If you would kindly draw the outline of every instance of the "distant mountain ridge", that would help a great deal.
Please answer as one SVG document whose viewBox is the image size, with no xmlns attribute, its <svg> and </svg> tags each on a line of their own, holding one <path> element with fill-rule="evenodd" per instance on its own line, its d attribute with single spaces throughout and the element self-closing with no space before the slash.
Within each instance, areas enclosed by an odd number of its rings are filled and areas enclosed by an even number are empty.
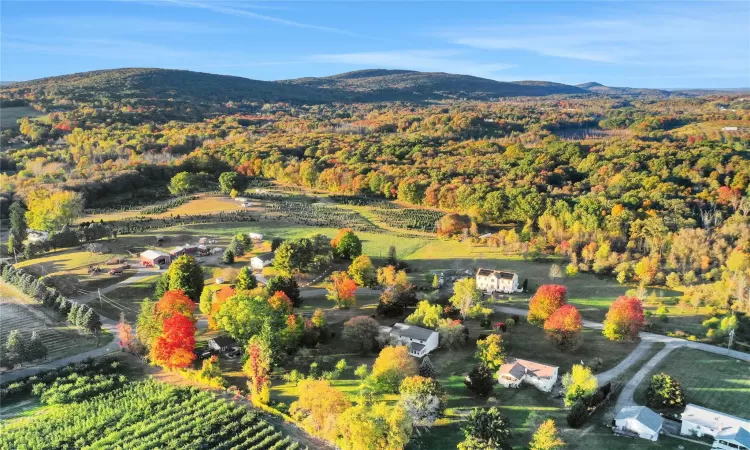
<svg viewBox="0 0 750 450">
<path fill-rule="evenodd" d="M 452 74 L 441 72 L 420 72 L 408 70 L 367 69 L 323 77 L 309 77 L 276 81 L 264 81 L 232 76 L 182 70 L 146 68 L 124 68 L 85 72 L 21 82 L 0 86 L 0 91 L 9 98 L 21 98 L 28 92 L 41 92 L 49 96 L 78 101 L 105 99 L 116 101 L 137 99 L 141 102 L 152 103 L 177 100 L 189 103 L 221 103 L 235 101 L 274 102 L 283 101 L 297 103 L 406 101 L 416 102 L 455 99 L 490 100 L 506 97 L 564 95 L 596 95 L 629 96 L 637 95 L 668 96 L 674 92 L 664 90 L 609 87 L 593 81 L 576 86 L 544 81 L 527 81 L 505 82 L 467 75 Z"/>
</svg>

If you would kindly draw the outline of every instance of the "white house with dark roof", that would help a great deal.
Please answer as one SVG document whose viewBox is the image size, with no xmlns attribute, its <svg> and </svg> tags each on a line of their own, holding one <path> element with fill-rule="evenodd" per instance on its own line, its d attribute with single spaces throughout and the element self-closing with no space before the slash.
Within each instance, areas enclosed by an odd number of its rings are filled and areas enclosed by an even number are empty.
<svg viewBox="0 0 750 450">
<path fill-rule="evenodd" d="M 406 346 L 409 350 L 409 354 L 416 357 L 423 357 L 438 347 L 439 339 L 439 333 L 435 331 L 415 326 L 402 323 L 397 323 L 390 327 L 380 327 L 381 333 L 388 334 L 397 340 L 398 344 Z"/>
<path fill-rule="evenodd" d="M 618 412 L 615 418 L 615 430 L 625 434 L 634 434 L 641 438 L 656 441 L 662 429 L 664 419 L 652 410 L 644 406 L 630 406 L 622 409 Z"/>
<path fill-rule="evenodd" d="M 508 293 L 521 292 L 518 286 L 518 274 L 511 272 L 487 269 L 479 268 L 476 273 L 476 282 L 477 288 L 489 294 L 497 292 Z"/>
<path fill-rule="evenodd" d="M 531 384 L 541 391 L 545 392 L 549 392 L 553 389 L 558 377 L 558 367 L 546 365 L 532 361 L 520 359 L 513 359 L 501 366 L 497 372 L 498 382 L 502 386 L 510 388 L 517 388 L 523 383 Z"/>
<path fill-rule="evenodd" d="M 745 419 L 716 411 L 693 404 L 688 404 L 681 416 L 682 422 L 680 431 L 682 435 L 699 437 L 710 436 L 715 438 L 713 448 L 724 450 L 750 449 L 750 420 Z"/>
<path fill-rule="evenodd" d="M 251 258 L 250 263 L 251 268 L 255 270 L 261 270 L 272 263 L 275 255 L 274 252 L 268 252 L 270 253 L 261 254 Z"/>
</svg>

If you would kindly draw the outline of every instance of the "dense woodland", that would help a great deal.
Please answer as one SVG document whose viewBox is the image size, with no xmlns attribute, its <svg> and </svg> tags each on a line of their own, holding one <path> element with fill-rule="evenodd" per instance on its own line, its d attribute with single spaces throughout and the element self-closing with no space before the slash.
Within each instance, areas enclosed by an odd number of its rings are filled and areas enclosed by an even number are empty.
<svg viewBox="0 0 750 450">
<path fill-rule="evenodd" d="M 750 101 L 740 95 L 686 96 L 609 96 L 581 95 L 504 98 L 494 102 L 452 101 L 437 103 L 267 103 L 243 101 L 243 96 L 251 87 L 198 73 L 203 83 L 189 86 L 179 73 L 123 70 L 71 76 L 13 85 L 1 91 L 4 104 L 28 104 L 48 114 L 34 120 L 21 119 L 17 128 L 3 130 L 3 214 L 14 199 L 28 203 L 41 189 L 78 191 L 87 208 L 108 206 L 108 200 L 166 195 L 166 185 L 179 171 L 197 175 L 190 179 L 214 184 L 221 173 L 234 171 L 253 180 L 263 179 L 365 199 L 397 200 L 402 204 L 467 215 L 451 226 L 478 234 L 495 233 L 484 242 L 532 255 L 555 254 L 569 258 L 568 272 L 589 271 L 647 285 L 690 286 L 703 303 L 725 308 L 736 302 L 748 310 L 746 279 L 750 246 L 748 186 L 750 175 L 747 128 L 722 134 L 721 125 L 750 120 Z M 346 77 L 348 84 L 378 86 L 385 74 L 378 71 Z M 170 92 L 149 83 L 149 76 L 177 78 Z M 298 81 L 274 84 L 291 88 L 326 83 Z M 703 123 L 720 124 L 715 129 L 691 127 Z M 410 73 L 391 73 L 398 77 L 413 77 Z M 496 233 L 499 225 L 516 225 Z M 710 285 L 722 282 L 720 291 Z"/>
</svg>

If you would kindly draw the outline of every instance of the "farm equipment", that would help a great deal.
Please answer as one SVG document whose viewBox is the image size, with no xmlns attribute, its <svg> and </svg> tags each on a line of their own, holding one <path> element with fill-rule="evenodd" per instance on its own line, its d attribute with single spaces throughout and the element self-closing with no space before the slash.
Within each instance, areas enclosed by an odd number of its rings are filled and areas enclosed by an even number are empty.
<svg viewBox="0 0 750 450">
<path fill-rule="evenodd" d="M 103 270 L 98 266 L 94 267 L 95 266 L 89 266 L 88 269 L 88 274 L 90 275 L 98 273 L 99 273 Z"/>
</svg>

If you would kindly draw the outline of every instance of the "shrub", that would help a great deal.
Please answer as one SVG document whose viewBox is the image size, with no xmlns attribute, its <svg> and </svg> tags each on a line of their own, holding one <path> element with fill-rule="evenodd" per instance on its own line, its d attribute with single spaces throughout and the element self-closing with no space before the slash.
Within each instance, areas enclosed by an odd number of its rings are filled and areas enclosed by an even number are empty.
<svg viewBox="0 0 750 450">
<path fill-rule="evenodd" d="M 657 409 L 672 408 L 677 408 L 685 405 L 685 396 L 682 386 L 678 380 L 665 373 L 660 373 L 652 376 L 646 394 L 646 400 L 647 406 Z"/>
<path fill-rule="evenodd" d="M 588 408 L 585 402 L 581 400 L 574 403 L 566 418 L 568 425 L 573 428 L 578 428 L 583 425 L 588 417 Z"/>
</svg>

